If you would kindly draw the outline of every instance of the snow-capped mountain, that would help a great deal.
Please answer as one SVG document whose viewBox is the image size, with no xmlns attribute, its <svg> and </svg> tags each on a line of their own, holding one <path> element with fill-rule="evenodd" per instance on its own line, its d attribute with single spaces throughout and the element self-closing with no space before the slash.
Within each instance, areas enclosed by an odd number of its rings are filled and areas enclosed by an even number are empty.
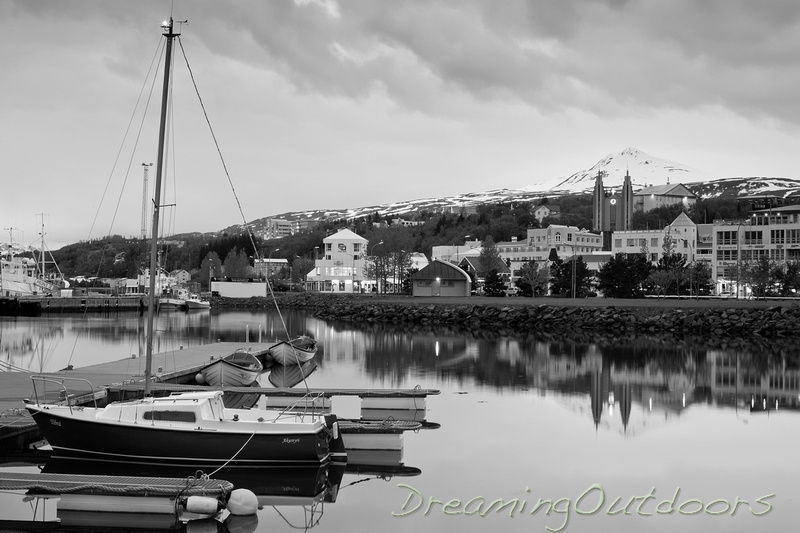
<svg viewBox="0 0 800 533">
<path fill-rule="evenodd" d="M 482 192 L 466 193 L 451 197 L 419 199 L 379 205 L 340 209 L 304 211 L 279 214 L 253 221 L 252 228 L 257 234 L 264 230 L 269 219 L 274 218 L 296 221 L 310 221 L 360 218 L 377 212 L 382 217 L 395 217 L 421 211 L 439 212 L 490 203 L 527 202 L 537 202 L 544 198 L 555 198 L 566 195 L 592 193 L 598 172 L 603 172 L 603 183 L 605 188 L 621 186 L 626 172 L 630 173 L 634 192 L 648 186 L 680 183 L 686 186 L 702 198 L 718 197 L 723 195 L 742 196 L 769 194 L 786 197 L 800 194 L 800 180 L 788 178 L 748 177 L 732 177 L 724 178 L 671 161 L 651 156 L 634 148 L 627 148 L 621 152 L 604 157 L 589 169 L 576 172 L 571 175 L 516 189 L 499 189 Z M 240 225 L 225 230 L 241 229 Z"/>
<path fill-rule="evenodd" d="M 672 161 L 651 156 L 635 148 L 627 148 L 621 152 L 606 156 L 589 169 L 576 172 L 568 177 L 554 181 L 547 190 L 561 194 L 592 192 L 598 171 L 603 173 L 603 182 L 605 187 L 618 187 L 622 185 L 626 172 L 630 174 L 632 183 L 635 190 L 649 186 L 682 183 L 682 184 L 712 181 L 720 178 L 709 173 Z M 526 190 L 542 190 L 540 186 L 523 187 Z"/>
</svg>

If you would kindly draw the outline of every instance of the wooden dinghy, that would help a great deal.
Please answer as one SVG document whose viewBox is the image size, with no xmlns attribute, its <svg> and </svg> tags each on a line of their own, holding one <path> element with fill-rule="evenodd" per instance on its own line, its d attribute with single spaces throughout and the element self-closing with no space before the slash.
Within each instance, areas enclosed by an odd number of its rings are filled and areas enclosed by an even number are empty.
<svg viewBox="0 0 800 533">
<path fill-rule="evenodd" d="M 246 387 L 251 385 L 258 377 L 263 370 L 263 366 L 256 356 L 246 351 L 238 350 L 232 353 L 215 360 L 201 369 L 196 379 L 201 384 L 207 384 L 213 387 L 230 386 Z"/>
<path fill-rule="evenodd" d="M 276 363 L 283 365 L 297 364 L 309 361 L 313 358 L 317 351 L 317 344 L 316 340 L 310 337 L 303 335 L 290 340 L 277 343 L 268 349 L 268 354 L 274 359 Z"/>
</svg>

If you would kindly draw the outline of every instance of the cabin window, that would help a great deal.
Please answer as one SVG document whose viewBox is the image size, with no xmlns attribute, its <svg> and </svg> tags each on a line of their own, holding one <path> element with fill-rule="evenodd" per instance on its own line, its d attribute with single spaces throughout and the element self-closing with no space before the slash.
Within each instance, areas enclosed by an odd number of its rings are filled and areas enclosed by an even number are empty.
<svg viewBox="0 0 800 533">
<path fill-rule="evenodd" d="M 148 411 L 143 414 L 143 418 L 146 420 L 160 421 L 175 422 L 181 422 L 192 423 L 196 422 L 196 417 L 194 412 L 178 411 L 171 411 L 168 410 L 164 411 Z"/>
</svg>

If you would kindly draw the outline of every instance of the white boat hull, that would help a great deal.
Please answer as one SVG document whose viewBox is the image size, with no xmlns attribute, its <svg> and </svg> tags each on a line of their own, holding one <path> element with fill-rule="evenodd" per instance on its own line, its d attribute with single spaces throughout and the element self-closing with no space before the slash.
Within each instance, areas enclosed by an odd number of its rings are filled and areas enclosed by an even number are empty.
<svg viewBox="0 0 800 533">
<path fill-rule="evenodd" d="M 277 364 L 286 365 L 299 364 L 312 360 L 317 351 L 317 346 L 316 341 L 307 337 L 301 337 L 288 341 L 283 341 L 272 346 L 268 349 L 268 353 L 274 360 Z"/>
<path fill-rule="evenodd" d="M 257 358 L 248 352 L 235 352 L 218 359 L 200 370 L 200 374 L 205 382 L 212 387 L 230 386 L 235 387 L 248 387 L 255 381 L 263 370 L 263 366 Z"/>
</svg>

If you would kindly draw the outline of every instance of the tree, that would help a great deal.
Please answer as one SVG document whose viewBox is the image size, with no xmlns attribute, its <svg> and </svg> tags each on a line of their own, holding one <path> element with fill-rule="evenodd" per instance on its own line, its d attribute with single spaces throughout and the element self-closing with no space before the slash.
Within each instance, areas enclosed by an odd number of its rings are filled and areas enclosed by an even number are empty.
<svg viewBox="0 0 800 533">
<path fill-rule="evenodd" d="M 484 279 L 484 290 L 486 296 L 504 296 L 505 284 L 497 270 L 493 268 L 488 271 Z"/>
<path fill-rule="evenodd" d="M 779 276 L 776 271 L 777 267 L 776 263 L 767 256 L 760 256 L 754 263 L 745 265 L 742 275 L 746 283 L 750 285 L 752 291 L 754 296 L 763 298 L 775 292 L 775 285 L 777 284 Z"/>
<path fill-rule="evenodd" d="M 477 266 L 479 279 L 481 277 L 485 278 L 491 270 L 495 270 L 498 272 L 504 263 L 500 256 L 494 240 L 491 236 L 486 236 L 483 242 Z"/>
<path fill-rule="evenodd" d="M 202 286 L 206 286 L 210 288 L 210 277 L 223 276 L 222 262 L 216 252 L 211 251 L 207 253 L 201 262 L 199 273 L 199 281 Z"/>
<path fill-rule="evenodd" d="M 567 261 L 557 258 L 551 263 L 550 272 L 551 276 L 550 280 L 552 293 L 556 295 L 561 295 L 567 297 L 584 297 L 588 295 L 591 289 L 591 276 L 587 265 L 581 256 L 577 256 Z M 573 285 L 575 290 L 573 295 Z"/>
<path fill-rule="evenodd" d="M 228 253 L 223 263 L 223 271 L 225 276 L 230 278 L 237 277 L 251 277 L 254 272 L 253 268 L 250 264 L 247 254 L 243 252 L 239 252 L 234 246 Z"/>
<path fill-rule="evenodd" d="M 601 266 L 598 272 L 598 288 L 606 297 L 619 298 L 640 298 L 644 296 L 644 284 L 650 274 L 652 267 L 644 254 L 630 254 L 618 253 L 606 263 Z"/>
<path fill-rule="evenodd" d="M 657 295 L 662 296 L 666 295 L 669 288 L 674 283 L 674 275 L 670 272 L 666 270 L 653 270 L 645 280 L 645 284 L 648 288 L 648 292 L 657 294 Z"/>
<path fill-rule="evenodd" d="M 537 294 L 546 294 L 549 281 L 550 274 L 543 265 L 541 269 L 539 263 L 535 261 L 530 261 L 522 265 L 519 271 L 519 276 L 516 283 L 521 292 L 522 296 L 533 296 Z"/>
<path fill-rule="evenodd" d="M 794 295 L 799 288 L 800 290 L 800 262 L 796 261 L 787 261 L 782 269 L 780 267 L 776 273 L 776 280 L 780 287 L 780 294 L 784 296 Z"/>
<path fill-rule="evenodd" d="M 686 258 L 681 254 L 675 252 L 676 240 L 669 234 L 665 234 L 662 246 L 663 252 L 656 266 L 656 271 L 662 273 L 656 274 L 654 271 L 647 283 L 657 287 L 658 293 L 663 294 L 675 294 L 680 295 L 684 286 L 688 284 L 688 277 L 686 274 Z"/>
</svg>

